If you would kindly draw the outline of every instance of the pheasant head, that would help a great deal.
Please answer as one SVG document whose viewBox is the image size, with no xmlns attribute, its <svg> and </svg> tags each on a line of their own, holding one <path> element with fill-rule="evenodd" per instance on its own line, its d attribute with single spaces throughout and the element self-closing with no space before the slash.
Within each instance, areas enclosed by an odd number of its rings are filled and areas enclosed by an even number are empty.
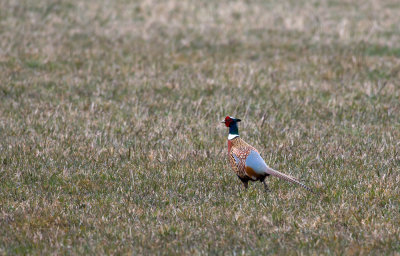
<svg viewBox="0 0 400 256">
<path fill-rule="evenodd" d="M 237 123 L 241 121 L 241 119 L 238 119 L 230 116 L 226 116 L 225 120 L 221 122 L 224 123 L 229 129 L 229 134 L 228 139 L 232 139 L 237 137 L 239 136 L 238 127 Z"/>
</svg>

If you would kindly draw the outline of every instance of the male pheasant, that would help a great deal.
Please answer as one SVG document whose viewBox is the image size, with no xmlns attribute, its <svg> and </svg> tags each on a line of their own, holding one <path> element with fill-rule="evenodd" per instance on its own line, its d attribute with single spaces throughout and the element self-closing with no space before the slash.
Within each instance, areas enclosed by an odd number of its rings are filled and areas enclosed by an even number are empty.
<svg viewBox="0 0 400 256">
<path fill-rule="evenodd" d="M 265 178 L 270 175 L 275 176 L 281 179 L 297 184 L 310 191 L 312 191 L 311 189 L 296 179 L 288 175 L 284 174 L 269 167 L 262 158 L 257 150 L 239 137 L 239 135 L 237 123 L 242 120 L 227 116 L 223 122 L 229 129 L 228 146 L 229 161 L 233 170 L 243 183 L 246 190 L 248 186 L 248 181 L 259 181 L 263 183 L 266 190 L 269 190 L 265 182 Z"/>
</svg>

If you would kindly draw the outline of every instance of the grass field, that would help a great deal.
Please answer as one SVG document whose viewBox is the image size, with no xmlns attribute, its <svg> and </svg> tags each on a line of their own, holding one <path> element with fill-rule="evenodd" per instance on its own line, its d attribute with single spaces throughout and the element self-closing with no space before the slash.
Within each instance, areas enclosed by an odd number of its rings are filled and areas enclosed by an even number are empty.
<svg viewBox="0 0 400 256">
<path fill-rule="evenodd" d="M 190 1 L 20 0 L 2 0 L 0 4 L 0 254 L 225 254 L 230 255 L 291 254 L 400 255 L 400 3 L 396 0 L 256 1 Z M 317 191 L 317 195 L 274 178 L 267 179 L 271 193 L 265 193 L 261 183 L 252 183 L 246 192 L 228 165 L 226 141 L 228 130 L 220 122 L 227 114 L 243 119 L 239 127 L 242 138 L 257 148 L 270 166 L 296 177 Z"/>
</svg>

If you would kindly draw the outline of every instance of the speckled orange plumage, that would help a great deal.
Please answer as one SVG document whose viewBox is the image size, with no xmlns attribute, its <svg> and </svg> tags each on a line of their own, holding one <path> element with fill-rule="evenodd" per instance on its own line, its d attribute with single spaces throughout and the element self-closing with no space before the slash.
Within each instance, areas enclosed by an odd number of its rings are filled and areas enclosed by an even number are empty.
<svg viewBox="0 0 400 256">
<path fill-rule="evenodd" d="M 231 140 L 228 140 L 228 149 L 229 161 L 233 171 L 234 171 L 243 183 L 247 189 L 247 184 L 249 180 L 255 180 L 251 177 L 257 177 L 256 181 L 257 180 L 263 181 L 266 175 L 262 176 L 257 174 L 245 165 L 247 158 L 251 151 L 255 151 L 258 152 L 256 149 L 247 143 L 239 137 L 237 137 Z M 239 162 L 236 162 L 234 155 L 239 159 Z"/>
</svg>

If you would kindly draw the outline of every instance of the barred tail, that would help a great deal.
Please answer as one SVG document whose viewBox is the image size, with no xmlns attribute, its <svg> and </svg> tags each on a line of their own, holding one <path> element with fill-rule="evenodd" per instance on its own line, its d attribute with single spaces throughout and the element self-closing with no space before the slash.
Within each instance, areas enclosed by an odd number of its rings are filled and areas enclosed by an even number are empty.
<svg viewBox="0 0 400 256">
<path fill-rule="evenodd" d="M 299 185 L 304 188 L 311 192 L 313 192 L 313 190 L 296 179 L 295 178 L 288 175 L 287 175 L 275 170 L 268 167 L 269 168 L 265 171 L 270 175 L 275 176 L 279 178 L 290 182 L 295 184 Z"/>
</svg>

